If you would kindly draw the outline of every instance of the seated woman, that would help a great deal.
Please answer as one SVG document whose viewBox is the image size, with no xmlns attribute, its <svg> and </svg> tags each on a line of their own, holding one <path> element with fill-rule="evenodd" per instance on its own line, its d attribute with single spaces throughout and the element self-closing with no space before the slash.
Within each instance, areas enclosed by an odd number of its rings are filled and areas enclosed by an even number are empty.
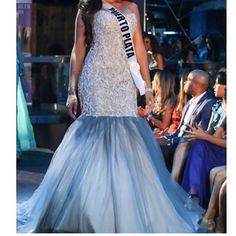
<svg viewBox="0 0 236 236">
<path fill-rule="evenodd" d="M 226 115 L 226 71 L 219 71 L 216 76 L 216 82 L 214 88 L 215 96 L 219 98 L 213 106 L 212 109 L 211 118 L 207 129 L 207 133 L 213 135 Z M 171 171 L 172 176 L 177 182 L 181 182 L 185 161 L 187 157 L 188 151 L 192 144 L 192 142 L 190 141 L 185 141 L 187 142 L 183 142 L 179 143 L 175 151 L 173 160 L 172 173 Z"/>
<path fill-rule="evenodd" d="M 162 132 L 166 130 L 169 126 L 171 122 L 171 118 L 173 110 L 175 105 L 176 99 L 174 92 L 174 89 L 175 79 L 173 74 L 167 70 L 162 70 L 164 71 L 156 72 L 156 73 L 154 77 L 154 82 L 153 80 L 152 85 L 154 92 L 154 107 L 152 111 L 150 111 L 146 108 L 138 107 L 138 114 L 143 117 L 146 117 L 154 131 L 156 133 Z"/>
<path fill-rule="evenodd" d="M 210 173 L 211 195 L 207 210 L 201 222 L 201 228 L 203 232 L 214 231 L 218 233 L 224 233 L 225 231 L 225 212 L 224 210 L 226 203 L 224 196 L 225 196 L 226 180 L 226 166 L 219 166 L 221 167 L 216 167 L 211 170 Z M 218 219 L 216 219 L 216 218 L 218 214 Z"/>
<path fill-rule="evenodd" d="M 226 116 L 220 125 L 213 136 L 202 130 L 200 126 L 196 125 L 196 127 L 189 127 L 192 129 L 189 131 L 184 131 L 188 134 L 189 138 L 198 139 L 191 146 L 190 150 L 187 155 L 187 160 L 186 165 L 183 176 L 182 184 L 181 184 L 185 191 L 189 193 L 191 197 L 199 203 L 202 207 L 206 209 L 208 205 L 210 197 L 210 190 L 209 175 L 212 168 L 219 166 L 226 165 Z"/>
<path fill-rule="evenodd" d="M 165 131 L 161 132 L 155 134 L 156 137 L 159 138 L 163 137 L 165 135 L 174 133 L 178 127 L 181 119 L 183 108 L 187 101 L 188 97 L 188 96 L 184 89 L 184 84 L 187 79 L 188 74 L 190 73 L 191 69 L 185 69 L 182 74 L 180 81 L 179 94 L 178 92 L 177 100 L 176 104 L 172 113 L 171 120 L 171 122 L 169 126 Z"/>
</svg>

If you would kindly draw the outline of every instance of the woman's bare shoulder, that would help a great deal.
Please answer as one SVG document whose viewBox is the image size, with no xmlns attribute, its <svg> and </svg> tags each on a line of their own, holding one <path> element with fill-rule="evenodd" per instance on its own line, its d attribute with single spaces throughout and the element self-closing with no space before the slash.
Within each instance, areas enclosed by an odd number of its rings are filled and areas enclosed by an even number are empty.
<svg viewBox="0 0 236 236">
<path fill-rule="evenodd" d="M 126 5 L 126 7 L 127 7 L 135 13 L 137 14 L 139 11 L 137 6 L 136 3 L 129 1 L 124 1 Z"/>
<path fill-rule="evenodd" d="M 171 108 L 175 106 L 176 102 L 177 101 L 173 98 L 167 98 L 165 102 L 164 103 L 165 106 L 170 107 L 171 107 Z"/>
</svg>

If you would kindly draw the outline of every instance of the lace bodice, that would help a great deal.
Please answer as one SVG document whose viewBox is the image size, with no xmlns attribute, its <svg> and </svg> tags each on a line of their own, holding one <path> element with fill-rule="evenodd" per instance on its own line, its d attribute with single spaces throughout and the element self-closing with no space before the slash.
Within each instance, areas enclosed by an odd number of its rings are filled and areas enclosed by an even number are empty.
<svg viewBox="0 0 236 236">
<path fill-rule="evenodd" d="M 93 33 L 94 41 L 89 52 L 85 60 L 79 81 L 78 91 L 82 108 L 82 113 L 86 115 L 105 116 L 136 116 L 136 89 L 129 70 L 127 58 L 125 54 L 120 28 L 116 18 L 111 13 L 104 9 L 102 9 L 95 14 L 93 24 Z M 136 26 L 136 15 L 128 9 L 124 14 L 129 22 L 129 24 L 132 34 L 135 30 Z"/>
</svg>

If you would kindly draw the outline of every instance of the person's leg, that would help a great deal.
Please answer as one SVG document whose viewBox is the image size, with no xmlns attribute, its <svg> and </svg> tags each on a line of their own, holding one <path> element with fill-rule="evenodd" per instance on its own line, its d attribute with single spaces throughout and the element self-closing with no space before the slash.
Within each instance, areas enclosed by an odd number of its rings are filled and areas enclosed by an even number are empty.
<svg viewBox="0 0 236 236">
<path fill-rule="evenodd" d="M 162 145 L 160 144 L 161 149 L 165 160 L 166 166 L 169 172 L 171 172 L 172 167 L 173 163 L 173 159 L 174 153 L 176 149 L 176 145 L 166 146 L 167 145 Z"/>
<path fill-rule="evenodd" d="M 211 169 L 217 166 L 221 166 L 226 164 L 226 151 L 225 149 L 202 140 L 198 140 L 192 144 L 187 156 L 187 160 L 186 165 L 184 171 L 183 179 L 181 184 L 185 191 L 199 199 L 199 203 L 202 207 L 206 209 L 208 205 L 210 197 L 210 187 L 209 174 Z"/>
<path fill-rule="evenodd" d="M 224 182 L 226 177 L 226 172 L 224 168 L 222 171 L 222 166 L 219 170 L 219 168 L 217 168 L 218 172 L 216 172 L 215 168 L 211 171 L 210 175 L 214 175 L 212 173 L 216 174 L 215 175 L 214 182 L 210 199 L 207 210 L 203 218 L 202 223 L 204 226 L 211 230 L 213 230 L 215 227 L 215 223 L 214 219 L 219 209 L 219 204 L 218 206 L 219 200 L 219 193 Z"/>
<path fill-rule="evenodd" d="M 227 181 L 225 180 L 221 187 L 219 194 L 219 216 L 217 221 L 216 230 L 217 233 L 224 233 L 226 230 L 226 198 L 226 185 Z"/>
<path fill-rule="evenodd" d="M 213 187 L 217 179 L 219 179 L 219 176 L 221 173 L 225 175 L 224 172 L 225 174 L 226 167 L 224 164 L 223 166 L 215 167 L 212 169 L 211 168 L 210 175 L 210 188 L 211 192 L 213 191 Z"/>
<path fill-rule="evenodd" d="M 181 180 L 181 178 L 187 154 L 190 144 L 189 142 L 182 142 L 184 143 L 179 143 L 175 151 L 173 159 L 173 162 L 171 174 L 173 178 L 174 178 L 176 182 L 180 182 Z"/>
<path fill-rule="evenodd" d="M 209 167 L 207 162 L 205 142 L 199 140 L 194 142 L 191 146 L 187 155 L 186 165 L 185 165 L 182 182 L 181 184 L 185 191 L 189 193 L 196 202 L 200 203 L 201 206 L 203 206 L 203 199 L 205 198 L 206 194 L 206 184 L 209 177 Z"/>
</svg>

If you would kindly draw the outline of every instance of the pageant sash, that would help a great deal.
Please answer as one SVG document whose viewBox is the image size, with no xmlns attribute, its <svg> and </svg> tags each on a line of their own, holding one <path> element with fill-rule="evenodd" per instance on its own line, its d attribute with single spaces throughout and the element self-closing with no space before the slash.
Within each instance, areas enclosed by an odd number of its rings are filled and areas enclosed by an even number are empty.
<svg viewBox="0 0 236 236">
<path fill-rule="evenodd" d="M 124 49 L 128 60 L 130 71 L 134 82 L 140 93 L 140 95 L 144 95 L 145 94 L 145 90 L 146 84 L 141 75 L 140 70 L 140 66 L 137 62 L 134 45 L 133 47 L 132 33 L 131 33 L 128 21 L 122 13 L 121 13 L 115 8 L 109 4 L 104 2 L 103 7 L 103 8 L 108 11 L 115 16 L 117 20 L 120 27 L 120 29 L 124 45 Z"/>
</svg>

